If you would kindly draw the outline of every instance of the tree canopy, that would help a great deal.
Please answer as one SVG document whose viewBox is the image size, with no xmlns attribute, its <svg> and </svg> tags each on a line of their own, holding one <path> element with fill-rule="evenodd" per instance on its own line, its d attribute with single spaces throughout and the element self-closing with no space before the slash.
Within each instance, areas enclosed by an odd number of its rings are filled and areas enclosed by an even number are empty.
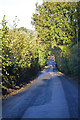
<svg viewBox="0 0 80 120">
<path fill-rule="evenodd" d="M 78 17 L 77 12 L 79 8 L 77 8 L 78 3 L 70 2 L 43 2 L 43 4 L 41 5 L 37 5 L 36 3 L 36 13 L 34 13 L 32 19 L 32 23 L 35 27 L 36 31 L 38 31 L 38 36 L 41 40 L 43 42 L 49 44 L 47 43 L 51 44 L 49 43 L 60 45 L 70 45 L 70 46 L 76 43 L 76 33 L 75 28 L 76 30 L 76 25 L 78 22 Z"/>
</svg>

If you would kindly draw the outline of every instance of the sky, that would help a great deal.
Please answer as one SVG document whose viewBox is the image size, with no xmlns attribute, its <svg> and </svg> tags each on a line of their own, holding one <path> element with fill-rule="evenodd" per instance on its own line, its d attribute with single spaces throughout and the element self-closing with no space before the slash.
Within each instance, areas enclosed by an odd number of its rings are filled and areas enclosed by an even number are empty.
<svg viewBox="0 0 80 120">
<path fill-rule="evenodd" d="M 31 18 L 33 13 L 35 13 L 35 9 L 36 9 L 35 3 L 38 2 L 38 4 L 42 4 L 43 0 L 0 0 L 0 24 L 2 20 L 4 15 L 6 15 L 6 20 L 7 20 L 10 27 L 13 26 L 13 20 L 15 20 L 15 16 L 17 16 L 17 20 L 18 18 L 19 20 L 17 24 L 18 26 L 16 27 L 27 27 L 25 28 L 34 30 L 34 28 L 31 24 Z M 1 29 L 1 24 L 0 27 Z"/>
</svg>

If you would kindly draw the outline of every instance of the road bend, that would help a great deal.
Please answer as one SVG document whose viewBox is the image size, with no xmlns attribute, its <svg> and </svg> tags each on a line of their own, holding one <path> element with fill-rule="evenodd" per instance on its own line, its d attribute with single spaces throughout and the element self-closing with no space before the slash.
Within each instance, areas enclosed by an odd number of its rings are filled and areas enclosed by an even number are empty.
<svg viewBox="0 0 80 120">
<path fill-rule="evenodd" d="M 3 118 L 22 118 L 20 119 L 27 118 L 78 118 L 78 85 L 77 83 L 73 81 L 61 74 L 55 69 L 53 69 L 54 64 L 55 64 L 53 60 L 51 59 L 49 59 L 47 67 L 47 69 L 40 74 L 39 75 L 33 82 L 29 87 L 30 88 L 26 89 L 22 92 L 14 96 L 9 97 L 7 100 L 3 100 L 2 103 L 2 114 Z"/>
</svg>

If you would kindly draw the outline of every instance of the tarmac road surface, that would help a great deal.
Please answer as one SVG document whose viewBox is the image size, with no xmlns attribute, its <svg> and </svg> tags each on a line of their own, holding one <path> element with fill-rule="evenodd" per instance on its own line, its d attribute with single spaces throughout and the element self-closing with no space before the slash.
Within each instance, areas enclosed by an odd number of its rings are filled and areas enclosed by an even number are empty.
<svg viewBox="0 0 80 120">
<path fill-rule="evenodd" d="M 2 114 L 3 118 L 39 118 L 78 118 L 78 85 L 77 83 L 73 81 L 59 73 L 56 69 L 53 70 L 54 61 L 51 59 L 49 59 L 48 65 L 48 69 L 47 69 L 43 72 L 34 80 L 32 85 L 30 85 L 30 87 L 24 91 L 14 96 L 10 97 L 6 100 L 3 100 L 2 105 Z"/>
</svg>

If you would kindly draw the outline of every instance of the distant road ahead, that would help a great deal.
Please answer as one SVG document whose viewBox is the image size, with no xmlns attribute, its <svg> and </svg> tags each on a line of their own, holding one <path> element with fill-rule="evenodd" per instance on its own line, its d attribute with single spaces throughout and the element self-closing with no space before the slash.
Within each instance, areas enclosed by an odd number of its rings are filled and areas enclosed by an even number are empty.
<svg viewBox="0 0 80 120">
<path fill-rule="evenodd" d="M 49 58 L 48 66 L 48 70 L 46 70 L 36 78 L 31 86 L 23 92 L 11 97 L 6 100 L 3 100 L 3 118 L 78 118 L 78 86 L 76 82 L 70 82 L 70 80 L 66 77 L 58 73 L 58 71 L 54 70 L 53 72 L 53 68 L 52 65 L 54 65 L 54 62 L 50 59 Z"/>
</svg>

